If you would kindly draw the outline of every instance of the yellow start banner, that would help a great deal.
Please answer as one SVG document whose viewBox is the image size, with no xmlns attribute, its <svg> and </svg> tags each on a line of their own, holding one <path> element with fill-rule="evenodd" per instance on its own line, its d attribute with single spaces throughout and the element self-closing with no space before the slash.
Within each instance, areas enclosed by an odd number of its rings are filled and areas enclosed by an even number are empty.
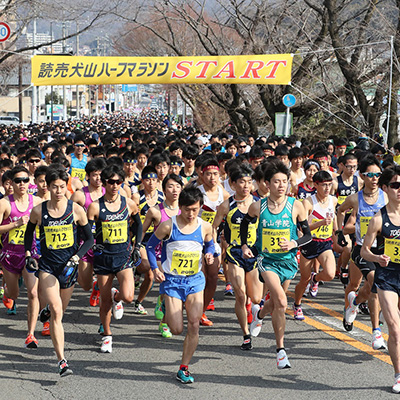
<svg viewBox="0 0 400 400">
<path fill-rule="evenodd" d="M 288 85 L 291 80 L 291 72 L 293 56 L 288 54 L 270 55 L 213 56 L 195 57 L 93 57 L 38 55 L 32 57 L 32 84 L 36 86 L 53 85 L 91 85 L 114 84 L 211 84 L 263 84 Z"/>
</svg>

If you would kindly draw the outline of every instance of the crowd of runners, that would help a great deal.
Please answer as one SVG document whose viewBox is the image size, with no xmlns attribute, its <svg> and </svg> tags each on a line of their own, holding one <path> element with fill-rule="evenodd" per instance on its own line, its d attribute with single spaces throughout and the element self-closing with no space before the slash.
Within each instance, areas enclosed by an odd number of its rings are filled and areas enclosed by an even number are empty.
<svg viewBox="0 0 400 400">
<path fill-rule="evenodd" d="M 303 296 L 317 297 L 320 283 L 339 278 L 344 287 L 343 329 L 350 332 L 359 311 L 371 315 L 371 348 L 389 352 L 395 372 L 394 392 L 400 393 L 400 323 L 399 314 L 400 276 L 400 149 L 400 142 L 390 149 L 363 136 L 352 141 L 334 136 L 325 142 L 300 141 L 292 136 L 286 139 L 273 136 L 240 135 L 228 129 L 212 134 L 185 126 L 176 125 L 159 113 L 145 112 L 138 116 L 117 113 L 91 119 L 33 125 L 26 127 L 0 127 L 0 224 L 1 243 L 0 260 L 2 275 L 0 294 L 8 315 L 16 314 L 22 279 L 27 292 L 27 333 L 25 348 L 37 348 L 37 319 L 41 322 L 41 335 L 51 337 L 56 354 L 60 377 L 73 373 L 64 355 L 64 333 L 62 321 L 77 282 L 88 294 L 88 306 L 99 307 L 99 328 L 102 353 L 112 353 L 113 337 L 110 320 L 123 318 L 124 304 L 133 303 L 133 312 L 141 315 L 154 314 L 160 335 L 165 338 L 182 333 L 184 326 L 183 308 L 186 312 L 187 327 L 177 379 L 183 383 L 194 382 L 189 365 L 198 343 L 199 325 L 213 326 L 206 312 L 215 308 L 214 299 L 219 274 L 225 277 L 225 296 L 235 296 L 234 310 L 243 335 L 241 350 L 252 350 L 252 338 L 260 334 L 264 317 L 270 314 L 276 341 L 277 369 L 291 368 L 284 344 L 286 309 L 291 306 L 295 320 L 305 320 L 301 304 Z M 288 305 L 286 290 L 298 272 L 299 276 L 293 304 Z M 380 324 L 384 321 L 389 331 L 388 344 L 382 337 Z M 157 291 L 157 303 L 152 305 L 146 297 L 150 291 Z"/>
</svg>

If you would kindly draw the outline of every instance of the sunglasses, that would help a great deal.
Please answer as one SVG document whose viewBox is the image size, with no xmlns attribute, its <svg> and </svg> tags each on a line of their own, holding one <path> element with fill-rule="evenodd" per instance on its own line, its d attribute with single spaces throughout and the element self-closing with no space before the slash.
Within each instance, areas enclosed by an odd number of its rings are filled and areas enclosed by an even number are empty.
<svg viewBox="0 0 400 400">
<path fill-rule="evenodd" d="M 242 145 L 238 147 L 242 148 L 246 148 L 248 146 L 246 145 Z"/>
<path fill-rule="evenodd" d="M 122 180 L 118 179 L 108 179 L 107 182 L 109 185 L 113 185 L 115 184 L 120 185 L 124 182 Z"/>
<path fill-rule="evenodd" d="M 397 189 L 396 190 L 400 188 L 400 182 L 392 182 L 388 184 L 389 187 L 393 189 Z"/>
<path fill-rule="evenodd" d="M 42 160 L 38 159 L 32 159 L 28 160 L 28 163 L 38 163 Z"/>
<path fill-rule="evenodd" d="M 75 144 L 75 147 L 82 148 L 86 146 L 83 144 Z"/>
<path fill-rule="evenodd" d="M 369 178 L 374 178 L 374 177 L 378 178 L 383 174 L 380 172 L 375 172 L 377 173 L 370 172 L 366 172 L 361 174 Z"/>
<path fill-rule="evenodd" d="M 17 184 L 24 183 L 29 183 L 30 180 L 29 177 L 18 177 L 13 179 L 13 182 Z"/>
<path fill-rule="evenodd" d="M 355 166 L 349 165 L 344 166 L 349 170 L 357 170 L 358 166 L 356 164 Z"/>
</svg>

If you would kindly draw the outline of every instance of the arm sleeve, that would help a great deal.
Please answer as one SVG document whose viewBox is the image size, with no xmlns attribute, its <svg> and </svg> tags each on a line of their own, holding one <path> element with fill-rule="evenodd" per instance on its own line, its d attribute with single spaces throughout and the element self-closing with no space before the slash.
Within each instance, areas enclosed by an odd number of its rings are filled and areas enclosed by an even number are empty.
<svg viewBox="0 0 400 400">
<path fill-rule="evenodd" d="M 28 222 L 24 237 L 24 245 L 25 251 L 31 251 L 32 247 L 33 239 L 33 234 L 35 230 L 36 224 L 34 224 L 30 221 L 28 221 Z"/>
<path fill-rule="evenodd" d="M 158 268 L 157 264 L 157 260 L 156 256 L 155 251 L 156 246 L 162 241 L 156 237 L 154 233 L 147 243 L 146 250 L 151 269 L 154 270 Z"/>
<path fill-rule="evenodd" d="M 247 244 L 248 228 L 249 224 L 252 223 L 256 222 L 257 219 L 258 218 L 249 216 L 249 214 L 246 214 L 240 226 L 240 235 L 241 245 Z"/>
<path fill-rule="evenodd" d="M 94 240 L 93 235 L 91 229 L 92 225 L 88 223 L 84 226 L 82 226 L 78 225 L 78 228 L 82 230 L 81 231 L 83 235 L 83 239 L 84 241 L 82 245 L 79 249 L 77 253 L 78 257 L 80 258 L 84 256 L 87 252 L 93 245 L 94 244 Z"/>
<path fill-rule="evenodd" d="M 308 221 L 306 220 L 299 222 L 299 226 L 302 232 L 303 232 L 303 236 L 295 241 L 296 242 L 298 247 L 302 246 L 311 242 L 312 240 L 311 232 L 309 226 Z"/>
<path fill-rule="evenodd" d="M 142 223 L 140 218 L 139 213 L 135 213 L 137 214 L 133 215 L 133 223 L 131 226 L 131 231 L 133 235 L 136 239 L 135 240 L 135 245 L 136 247 L 140 245 L 141 244 L 143 228 Z"/>
<path fill-rule="evenodd" d="M 213 255 L 215 254 L 215 248 L 213 239 L 209 240 L 211 241 L 205 242 L 204 243 L 204 248 L 205 254 L 210 253 Z"/>
</svg>

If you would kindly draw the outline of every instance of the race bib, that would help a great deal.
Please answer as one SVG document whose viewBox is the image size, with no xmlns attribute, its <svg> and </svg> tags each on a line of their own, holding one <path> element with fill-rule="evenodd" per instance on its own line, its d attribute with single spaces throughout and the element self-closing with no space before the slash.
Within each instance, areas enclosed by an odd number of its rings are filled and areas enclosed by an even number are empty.
<svg viewBox="0 0 400 400">
<path fill-rule="evenodd" d="M 240 225 L 234 224 L 231 227 L 231 244 L 234 246 L 239 246 L 241 245 L 240 234 Z M 254 245 L 256 241 L 257 231 L 257 227 L 255 224 L 251 224 L 248 228 L 247 239 L 247 245 L 250 247 Z"/>
<path fill-rule="evenodd" d="M 85 169 L 73 168 L 71 170 L 71 177 L 74 178 L 79 178 L 80 181 L 82 181 L 84 180 L 86 176 L 86 172 Z"/>
<path fill-rule="evenodd" d="M 19 226 L 21 227 L 13 228 L 13 229 L 9 231 L 9 242 L 10 244 L 19 245 L 23 245 L 24 243 L 24 237 L 27 225 L 26 224 L 24 225 Z"/>
<path fill-rule="evenodd" d="M 69 224 L 68 225 L 50 226 L 44 226 L 44 230 L 46 243 L 46 248 L 53 250 L 65 249 L 73 246 L 74 242 L 73 225 Z"/>
<path fill-rule="evenodd" d="M 114 244 L 124 243 L 128 241 L 128 236 L 127 221 L 126 220 L 122 221 L 118 221 L 102 222 L 102 229 L 103 243 Z"/>
<path fill-rule="evenodd" d="M 362 240 L 365 236 L 366 235 L 369 223 L 372 217 L 360 217 L 360 232 L 361 238 Z"/>
<path fill-rule="evenodd" d="M 270 229 L 263 228 L 262 233 L 262 244 L 263 252 L 272 253 L 274 254 L 279 253 L 284 253 L 288 252 L 281 249 L 279 243 L 283 237 L 290 241 L 290 229 L 284 229 L 280 230 Z"/>
<path fill-rule="evenodd" d="M 333 223 L 329 224 L 331 225 L 323 225 L 315 229 L 311 232 L 313 237 L 320 239 L 327 239 L 333 236 Z M 320 221 L 320 219 L 312 219 L 312 223 L 314 223 Z"/>
<path fill-rule="evenodd" d="M 196 274 L 199 272 L 199 263 L 201 255 L 200 251 L 180 251 L 174 250 L 172 256 L 171 268 L 171 272 L 175 271 L 179 275 L 183 275 L 188 276 Z"/>
<path fill-rule="evenodd" d="M 384 254 L 390 257 L 390 261 L 396 263 L 400 263 L 400 240 L 398 239 L 389 239 L 385 238 L 384 245 Z"/>
<path fill-rule="evenodd" d="M 201 219 L 210 223 L 211 224 L 213 224 L 216 214 L 216 212 L 214 211 L 203 211 L 201 215 Z"/>
<path fill-rule="evenodd" d="M 338 196 L 338 200 L 337 204 L 340 205 L 344 202 L 347 196 Z"/>
</svg>

